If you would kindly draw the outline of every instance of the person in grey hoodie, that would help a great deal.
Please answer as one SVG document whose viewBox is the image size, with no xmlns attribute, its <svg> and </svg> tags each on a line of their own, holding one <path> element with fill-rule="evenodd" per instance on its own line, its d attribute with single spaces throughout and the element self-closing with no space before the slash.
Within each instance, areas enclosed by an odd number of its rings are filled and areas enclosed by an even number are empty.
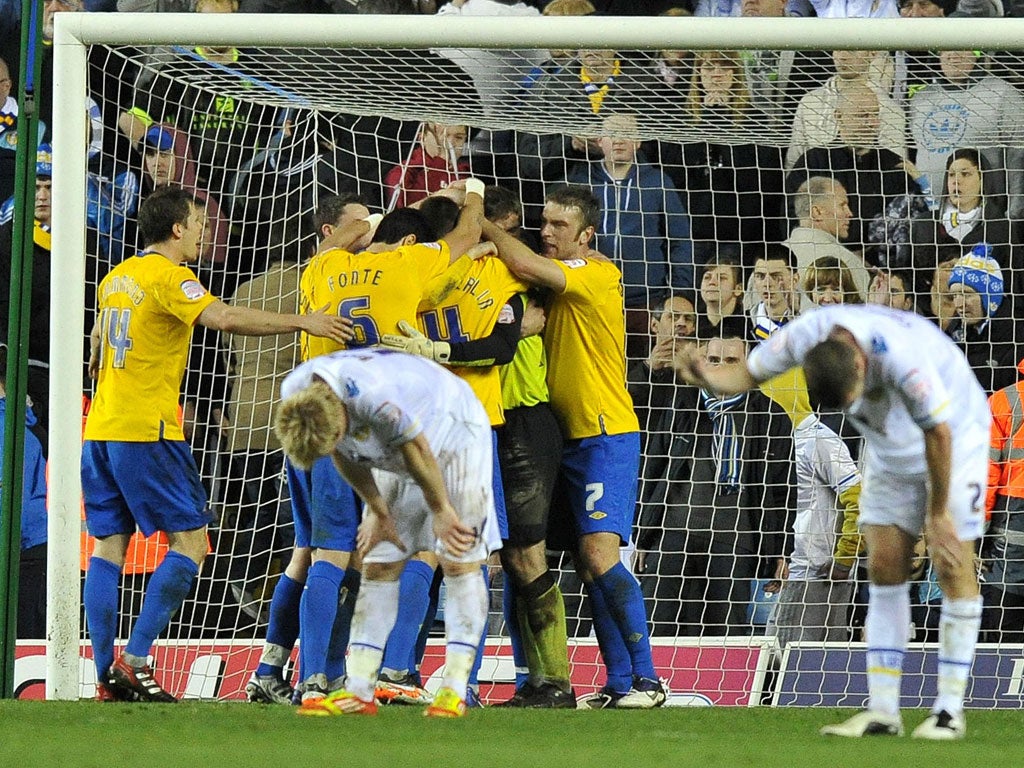
<svg viewBox="0 0 1024 768">
<path fill-rule="evenodd" d="M 947 157 L 956 147 L 971 146 L 980 148 L 992 173 L 998 176 L 998 193 L 1007 195 L 1010 219 L 1024 215 L 1024 98 L 1009 82 L 988 74 L 978 53 L 971 51 L 942 51 L 939 57 L 942 77 L 917 92 L 910 101 L 910 129 L 916 152 L 915 163 L 919 170 L 927 174 L 932 188 L 941 190 Z"/>
</svg>

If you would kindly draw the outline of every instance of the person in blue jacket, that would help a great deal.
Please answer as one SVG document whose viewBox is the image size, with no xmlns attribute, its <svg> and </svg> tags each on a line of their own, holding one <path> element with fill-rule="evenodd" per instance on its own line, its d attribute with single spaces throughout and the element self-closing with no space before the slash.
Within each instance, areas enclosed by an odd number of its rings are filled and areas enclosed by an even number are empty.
<svg viewBox="0 0 1024 768">
<path fill-rule="evenodd" d="M 47 561 L 46 466 L 45 450 L 46 436 L 42 431 L 31 407 L 26 408 L 26 427 L 24 451 L 24 469 L 21 511 L 21 545 L 18 604 L 17 638 L 22 639 L 46 639 L 46 565 Z M 6 426 L 6 382 L 7 346 L 0 344 L 0 463 L 3 459 L 3 443 Z"/>
<path fill-rule="evenodd" d="M 658 168 L 646 162 L 639 153 L 637 115 L 621 112 L 606 117 L 603 122 L 604 135 L 597 140 L 602 157 L 569 173 L 568 183 L 587 185 L 601 202 L 601 217 L 596 236 L 595 249 L 612 259 L 622 272 L 627 322 L 627 353 L 630 357 L 646 355 L 645 345 L 649 342 L 650 308 L 664 299 L 673 291 L 693 291 L 695 281 L 689 217 L 673 182 Z"/>
</svg>

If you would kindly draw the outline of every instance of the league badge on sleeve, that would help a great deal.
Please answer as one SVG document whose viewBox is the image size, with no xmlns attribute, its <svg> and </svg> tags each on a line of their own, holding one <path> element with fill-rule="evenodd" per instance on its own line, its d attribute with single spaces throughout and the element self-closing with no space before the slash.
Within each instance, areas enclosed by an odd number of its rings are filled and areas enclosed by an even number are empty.
<svg viewBox="0 0 1024 768">
<path fill-rule="evenodd" d="M 203 285 L 198 280 L 190 279 L 182 282 L 180 287 L 185 297 L 191 301 L 195 301 L 206 295 L 207 291 Z"/>
<path fill-rule="evenodd" d="M 574 269 L 586 266 L 587 262 L 587 259 L 581 258 L 572 259 L 566 260 L 562 262 L 565 266 L 571 269 Z"/>
</svg>

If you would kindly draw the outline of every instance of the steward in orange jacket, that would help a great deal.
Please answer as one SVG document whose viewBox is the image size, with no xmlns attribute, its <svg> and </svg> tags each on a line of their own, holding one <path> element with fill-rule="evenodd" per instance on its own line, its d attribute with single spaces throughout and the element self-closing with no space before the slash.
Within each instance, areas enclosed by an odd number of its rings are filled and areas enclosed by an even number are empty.
<svg viewBox="0 0 1024 768">
<path fill-rule="evenodd" d="M 988 537 L 992 546 L 987 559 L 991 567 L 986 586 L 988 593 L 986 601 L 1001 614 L 998 623 L 1005 631 L 1015 629 L 1017 635 L 1024 636 L 1024 377 L 1015 384 L 1002 388 L 990 396 L 989 403 L 993 416 L 990 447 L 989 480 L 986 498 L 986 514 L 991 520 Z M 1024 359 L 1017 366 L 1019 373 L 1024 376 Z M 1009 640 L 1004 634 L 1002 641 Z"/>
</svg>

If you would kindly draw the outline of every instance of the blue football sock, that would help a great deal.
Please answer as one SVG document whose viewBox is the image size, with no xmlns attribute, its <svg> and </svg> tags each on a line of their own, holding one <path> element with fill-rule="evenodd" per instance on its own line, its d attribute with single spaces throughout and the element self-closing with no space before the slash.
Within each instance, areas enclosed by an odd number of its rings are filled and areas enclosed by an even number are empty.
<svg viewBox="0 0 1024 768">
<path fill-rule="evenodd" d="M 594 630 L 607 672 L 607 686 L 618 693 L 627 693 L 632 686 L 632 668 L 629 652 L 609 609 L 603 592 L 596 582 L 584 583 L 589 599 Z"/>
<path fill-rule="evenodd" d="M 151 576 L 145 595 L 143 605 L 125 648 L 125 653 L 143 658 L 149 655 L 154 641 L 165 628 L 188 594 L 200 567 L 192 559 L 176 551 L 169 551 L 162 562 Z"/>
<path fill-rule="evenodd" d="M 361 582 L 361 573 L 354 569 L 348 568 L 341 585 L 341 592 L 338 610 L 332 631 L 327 653 L 326 668 L 326 674 L 329 682 L 338 679 L 346 674 L 345 656 L 348 648 L 351 626 L 355 604 Z"/>
<path fill-rule="evenodd" d="M 637 581 L 620 561 L 604 574 L 594 579 L 594 584 L 602 592 L 608 612 L 612 618 L 628 653 L 633 675 L 649 679 L 658 679 L 653 663 L 648 626 L 642 592 Z"/>
<path fill-rule="evenodd" d="M 281 574 L 274 591 L 269 609 L 269 621 L 266 638 L 266 642 L 289 650 L 293 648 L 299 633 L 299 608 L 304 584 L 294 580 L 286 574 Z M 282 676 L 284 667 L 261 661 L 255 673 L 262 676 L 273 675 Z"/>
<path fill-rule="evenodd" d="M 443 579 L 442 569 L 438 568 L 435 572 L 429 591 L 429 600 L 426 612 L 413 650 L 408 661 L 410 670 L 419 681 L 419 671 L 429 638 L 434 626 L 439 606 L 440 590 Z M 421 686 L 424 681 L 420 680 Z"/>
<path fill-rule="evenodd" d="M 423 561 L 411 559 L 405 564 L 399 580 L 399 613 L 395 624 L 387 640 L 381 668 L 399 671 L 406 670 L 410 672 L 414 671 L 415 665 L 410 666 L 410 661 L 414 656 L 418 636 L 428 608 L 430 587 L 433 580 L 434 568 Z"/>
<path fill-rule="evenodd" d="M 304 680 L 315 674 L 326 674 L 326 660 L 330 637 L 338 609 L 340 586 L 345 574 L 345 570 L 325 560 L 317 560 L 310 567 L 300 602 L 300 624 L 301 630 L 300 657 L 301 675 Z"/>
<path fill-rule="evenodd" d="M 469 685 L 475 688 L 479 686 L 478 675 L 481 667 L 485 649 L 485 644 L 488 634 L 488 629 L 487 622 L 485 621 L 481 638 L 477 646 L 477 651 L 468 681 Z M 485 586 L 488 590 L 488 596 L 490 583 L 488 566 L 485 564 L 481 566 L 482 576 Z"/>
<path fill-rule="evenodd" d="M 113 662 L 114 646 L 118 622 L 119 590 L 121 571 L 117 565 L 93 555 L 90 559 L 84 587 L 84 601 L 88 630 L 92 647 L 98 682 L 105 682 L 108 671 Z"/>
<path fill-rule="evenodd" d="M 506 628 L 510 642 L 515 669 L 515 686 L 518 691 L 529 679 L 528 665 L 523 638 L 517 613 L 516 601 L 518 589 L 515 584 L 514 578 L 506 571 L 504 575 L 503 602 L 503 612 Z"/>
</svg>

